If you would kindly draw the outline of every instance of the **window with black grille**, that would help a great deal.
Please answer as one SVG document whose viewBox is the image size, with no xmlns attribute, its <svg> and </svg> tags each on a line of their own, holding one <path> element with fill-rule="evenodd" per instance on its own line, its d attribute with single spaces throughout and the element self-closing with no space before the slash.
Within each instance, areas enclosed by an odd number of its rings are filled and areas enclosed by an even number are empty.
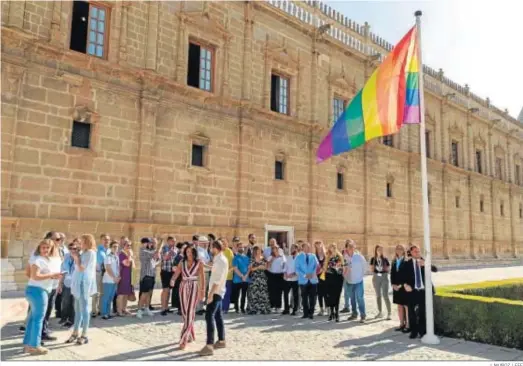
<svg viewBox="0 0 523 366">
<path fill-rule="evenodd" d="M 71 138 L 71 146 L 81 148 L 90 149 L 91 124 L 83 122 L 73 121 L 72 133 Z"/>
<path fill-rule="evenodd" d="M 192 147 L 192 158 L 191 165 L 194 166 L 203 167 L 204 165 L 204 151 L 205 147 L 203 145 L 193 144 Z"/>
<path fill-rule="evenodd" d="M 338 172 L 337 175 L 337 189 L 339 190 L 343 190 L 344 188 L 344 174 L 342 172 Z"/>
<path fill-rule="evenodd" d="M 282 161 L 275 161 L 275 179 L 278 180 L 284 180 L 284 162 Z"/>
<path fill-rule="evenodd" d="M 382 142 L 383 140 L 383 144 L 387 146 L 393 147 L 393 137 L 390 135 L 386 136 L 384 136 Z"/>
<path fill-rule="evenodd" d="M 386 188 L 386 197 L 388 198 L 392 198 L 393 193 L 392 190 L 392 183 L 388 182 L 387 181 Z"/>
<path fill-rule="evenodd" d="M 459 165 L 459 143 L 456 141 L 452 141 L 451 146 L 451 162 L 454 166 L 458 167 Z"/>
<path fill-rule="evenodd" d="M 504 204 L 502 201 L 500 204 L 500 216 L 504 216 Z"/>
<path fill-rule="evenodd" d="M 476 159 L 476 172 L 480 173 L 481 174 L 483 169 L 482 168 L 482 151 L 480 150 L 476 150 L 476 155 L 475 153 Z"/>
<path fill-rule="evenodd" d="M 482 212 L 483 214 L 484 210 L 484 201 L 482 200 L 480 200 L 480 212 Z"/>
</svg>

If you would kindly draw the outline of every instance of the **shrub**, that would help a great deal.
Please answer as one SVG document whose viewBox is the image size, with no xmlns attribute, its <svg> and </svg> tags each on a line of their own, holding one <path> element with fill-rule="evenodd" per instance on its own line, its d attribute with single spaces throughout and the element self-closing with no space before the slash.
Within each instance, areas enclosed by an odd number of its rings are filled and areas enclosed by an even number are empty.
<svg viewBox="0 0 523 366">
<path fill-rule="evenodd" d="M 434 315 L 436 332 L 441 335 L 512 348 L 523 349 L 523 301 L 510 299 L 476 295 L 478 294 L 489 295 L 502 295 L 511 292 L 518 294 L 523 285 L 523 278 L 514 280 L 494 281 L 472 284 L 443 287 L 437 289 L 434 301 Z"/>
</svg>

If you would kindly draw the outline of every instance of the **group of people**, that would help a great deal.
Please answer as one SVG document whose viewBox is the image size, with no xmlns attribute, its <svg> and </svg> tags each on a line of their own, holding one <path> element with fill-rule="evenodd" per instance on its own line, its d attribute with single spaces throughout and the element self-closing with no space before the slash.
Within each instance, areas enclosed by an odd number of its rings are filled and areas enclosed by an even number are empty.
<svg viewBox="0 0 523 366">
<path fill-rule="evenodd" d="M 162 291 L 161 296 L 161 315 L 165 316 L 177 310 L 183 321 L 179 345 L 181 350 L 195 340 L 194 326 L 195 316 L 204 314 L 207 326 L 207 341 L 200 355 L 211 355 L 215 349 L 225 348 L 225 332 L 222 314 L 227 314 L 232 306 L 237 313 L 260 314 L 280 313 L 295 316 L 301 310 L 303 319 L 312 319 L 316 316 L 328 315 L 328 320 L 340 322 L 340 313 L 351 313 L 348 320 L 366 321 L 363 278 L 370 266 L 378 308 L 377 318 L 383 317 L 382 302 L 386 305 L 387 319 L 391 320 L 391 303 L 389 297 L 389 281 L 392 286 L 393 303 L 398 305 L 399 326 L 396 330 L 410 333 L 412 339 L 425 333 L 425 309 L 424 264 L 419 248 L 412 245 L 408 251 L 398 244 L 392 264 L 385 255 L 381 246 L 377 246 L 369 263 L 357 249 L 354 240 L 347 240 L 341 253 L 335 244 L 326 247 L 320 240 L 311 245 L 301 240 L 289 247 L 272 239 L 265 250 L 256 244 L 256 235 L 250 234 L 245 245 L 238 237 L 234 237 L 231 246 L 226 238 L 217 238 L 212 234 L 194 236 L 192 242 L 179 243 L 171 235 L 165 240 L 143 237 L 139 251 L 140 268 L 139 281 L 139 297 L 135 297 L 132 272 L 136 264 L 130 240 L 125 236 L 114 242 L 106 233 L 100 236 L 100 243 L 97 247 L 93 236 L 87 233 L 65 245 L 65 234 L 50 231 L 38 246 L 29 260 L 27 268 L 28 283 L 26 292 L 29 308 L 24 337 L 24 351 L 34 354 L 48 353 L 42 342 L 56 340 L 49 332 L 48 322 L 54 305 L 62 326 L 74 329 L 65 343 L 86 344 L 90 318 L 98 316 L 107 321 L 116 316 L 129 316 L 128 301 L 138 301 L 137 317 L 152 316 L 151 298 L 156 282 L 156 273 L 159 266 Z M 344 291 L 344 307 L 339 311 L 341 292 Z M 215 327 L 218 334 L 218 342 L 214 342 Z M 316 302 L 319 306 L 319 313 L 315 314 Z"/>
</svg>

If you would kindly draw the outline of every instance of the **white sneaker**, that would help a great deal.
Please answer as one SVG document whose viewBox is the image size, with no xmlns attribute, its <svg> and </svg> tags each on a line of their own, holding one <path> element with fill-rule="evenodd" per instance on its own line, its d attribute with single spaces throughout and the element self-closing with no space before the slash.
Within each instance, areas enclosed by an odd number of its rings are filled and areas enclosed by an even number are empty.
<svg viewBox="0 0 523 366">
<path fill-rule="evenodd" d="M 152 317 L 154 315 L 152 311 L 148 308 L 147 307 L 144 311 L 146 315 Z"/>
<path fill-rule="evenodd" d="M 136 316 L 138 319 L 142 319 L 143 315 L 143 314 L 142 310 L 138 310 Z"/>
<path fill-rule="evenodd" d="M 375 318 L 378 319 L 383 317 L 382 313 L 380 311 L 376 316 Z"/>
</svg>

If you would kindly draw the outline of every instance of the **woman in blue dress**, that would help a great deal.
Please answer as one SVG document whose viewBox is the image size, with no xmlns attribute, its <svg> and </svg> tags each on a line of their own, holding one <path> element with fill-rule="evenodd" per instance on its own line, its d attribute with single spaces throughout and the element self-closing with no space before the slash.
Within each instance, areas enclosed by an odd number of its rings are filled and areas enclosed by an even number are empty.
<svg viewBox="0 0 523 366">
<path fill-rule="evenodd" d="M 71 292 L 75 300 L 75 319 L 73 333 L 65 343 L 75 342 L 80 345 L 88 343 L 87 332 L 89 326 L 90 316 L 90 310 L 89 308 L 91 296 L 97 293 L 96 274 L 96 243 L 93 235 L 89 234 L 83 234 L 80 239 L 82 252 L 80 256 L 77 254 L 73 253 L 73 257 L 75 264 L 75 270 L 72 279 Z M 82 327 L 82 333 L 79 337 L 79 331 L 81 325 Z"/>
</svg>

